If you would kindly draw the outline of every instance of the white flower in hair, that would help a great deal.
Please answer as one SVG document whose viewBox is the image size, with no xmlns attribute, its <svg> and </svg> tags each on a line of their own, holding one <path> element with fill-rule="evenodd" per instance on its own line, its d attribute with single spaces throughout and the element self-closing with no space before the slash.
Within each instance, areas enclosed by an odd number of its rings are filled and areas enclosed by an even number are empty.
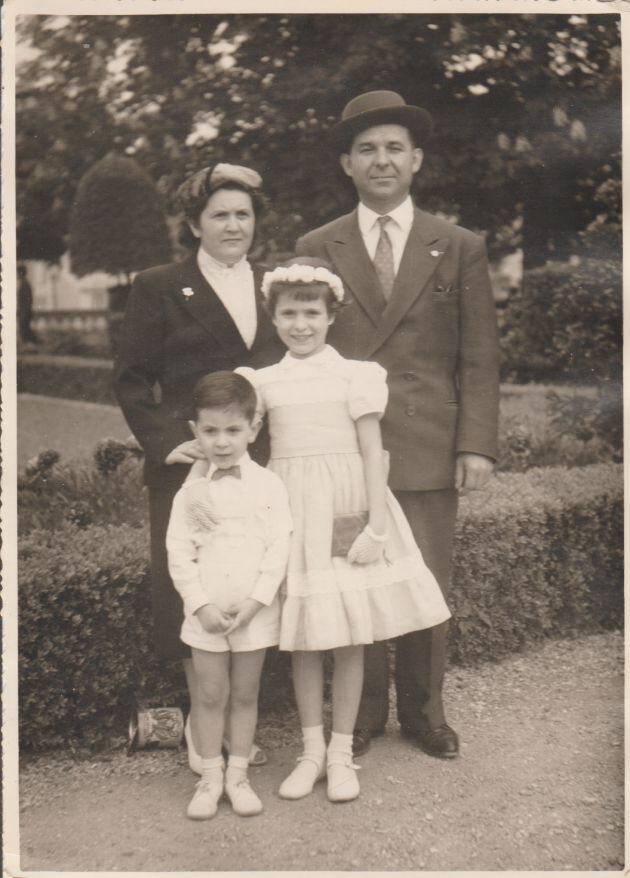
<svg viewBox="0 0 630 878">
<path fill-rule="evenodd" d="M 271 271 L 264 274 L 261 290 L 265 299 L 269 297 L 271 286 L 275 283 L 300 283 L 309 284 L 317 282 L 328 286 L 339 303 L 343 302 L 344 296 L 344 291 L 341 279 L 324 267 L 317 267 L 301 264 L 294 264 L 288 267 L 280 266 Z"/>
</svg>

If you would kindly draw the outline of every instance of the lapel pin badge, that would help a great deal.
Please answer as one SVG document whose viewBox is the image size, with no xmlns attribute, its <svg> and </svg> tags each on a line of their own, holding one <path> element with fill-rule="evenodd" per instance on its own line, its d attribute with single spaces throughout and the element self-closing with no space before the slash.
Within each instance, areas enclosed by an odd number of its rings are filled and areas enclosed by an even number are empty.
<svg viewBox="0 0 630 878">
<path fill-rule="evenodd" d="M 194 292 L 192 288 L 188 287 L 184 287 L 182 290 L 183 295 L 188 299 L 194 295 Z"/>
<path fill-rule="evenodd" d="M 441 255 L 442 255 L 442 251 L 436 250 L 431 250 L 430 253 L 430 255 L 437 258 L 438 257 Z"/>
</svg>

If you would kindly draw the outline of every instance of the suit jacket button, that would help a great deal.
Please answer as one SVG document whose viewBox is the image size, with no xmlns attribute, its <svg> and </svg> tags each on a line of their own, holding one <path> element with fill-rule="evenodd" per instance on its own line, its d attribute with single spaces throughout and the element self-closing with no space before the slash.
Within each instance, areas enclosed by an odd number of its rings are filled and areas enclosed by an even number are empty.
<svg viewBox="0 0 630 878">
<path fill-rule="evenodd" d="M 411 416 L 415 415 L 416 411 L 416 407 L 414 405 L 410 405 L 405 408 L 405 413 L 407 416 Z"/>
</svg>

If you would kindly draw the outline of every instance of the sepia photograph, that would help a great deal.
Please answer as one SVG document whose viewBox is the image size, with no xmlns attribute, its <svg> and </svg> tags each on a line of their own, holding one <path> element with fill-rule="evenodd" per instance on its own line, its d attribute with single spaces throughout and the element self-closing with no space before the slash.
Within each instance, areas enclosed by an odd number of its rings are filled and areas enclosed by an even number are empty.
<svg viewBox="0 0 630 878">
<path fill-rule="evenodd" d="M 9 0 L 4 8 L 3 189 L 3 283 L 4 853 L 6 874 L 221 872 L 623 872 L 624 868 L 624 530 L 622 285 L 622 17 L 617 2 L 436 3 L 420 11 L 391 11 L 381 6 L 202 9 L 172 2 L 50 5 Z"/>
</svg>

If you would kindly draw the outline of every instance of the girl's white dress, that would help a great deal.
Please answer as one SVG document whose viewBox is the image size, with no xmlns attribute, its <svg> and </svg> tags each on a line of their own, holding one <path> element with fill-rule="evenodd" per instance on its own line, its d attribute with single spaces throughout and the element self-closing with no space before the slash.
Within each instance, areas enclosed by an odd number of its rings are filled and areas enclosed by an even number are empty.
<svg viewBox="0 0 630 878">
<path fill-rule="evenodd" d="M 280 363 L 256 371 L 246 367 L 237 370 L 256 387 L 261 413 L 268 413 L 271 442 L 270 468 L 280 476 L 287 488 L 294 523 L 281 622 L 280 649 L 311 651 L 380 641 L 439 624 L 451 616 L 436 581 L 425 564 L 406 519 L 391 491 L 387 491 L 387 538 L 383 560 L 368 565 L 350 564 L 345 557 L 330 557 L 334 515 L 362 512 L 368 509 L 363 463 L 359 449 L 355 421 L 364 414 L 383 414 L 387 400 L 386 371 L 376 363 L 345 360 L 329 345 L 320 352 L 303 360 L 287 353 Z"/>
</svg>

